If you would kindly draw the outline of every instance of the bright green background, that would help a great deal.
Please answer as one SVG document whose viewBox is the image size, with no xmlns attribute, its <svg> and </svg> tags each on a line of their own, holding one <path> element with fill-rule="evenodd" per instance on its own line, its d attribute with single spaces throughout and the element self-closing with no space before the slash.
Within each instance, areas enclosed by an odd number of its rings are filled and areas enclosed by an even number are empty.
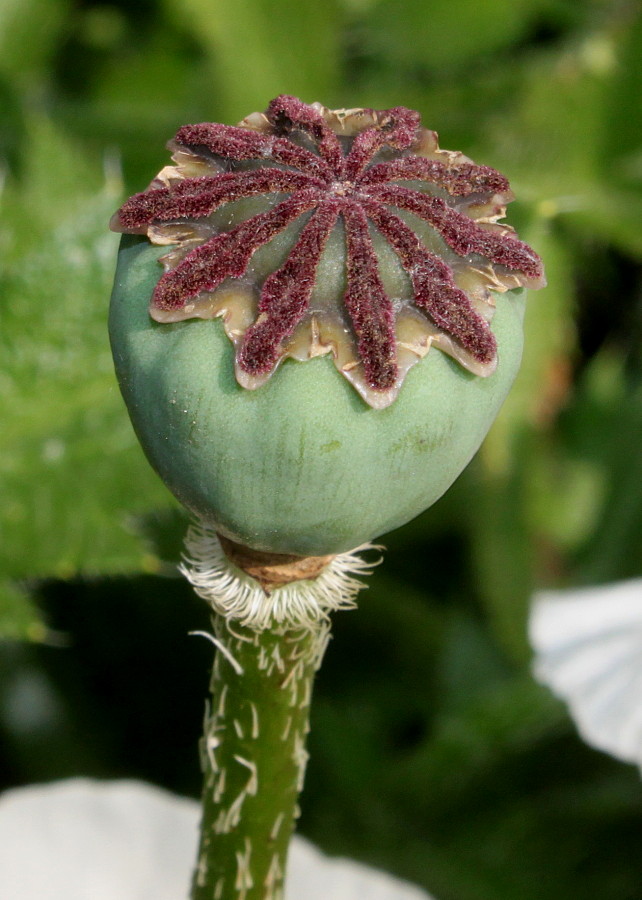
<svg viewBox="0 0 642 900">
<path fill-rule="evenodd" d="M 196 741 L 210 651 L 185 633 L 206 623 L 204 611 L 172 573 L 185 523 L 136 447 L 113 377 L 104 324 L 117 241 L 105 224 L 126 193 L 143 188 L 168 158 L 163 144 L 185 121 L 236 121 L 283 91 L 335 106 L 412 106 L 440 133 L 442 144 L 507 172 L 519 199 L 509 218 L 545 258 L 551 287 L 529 298 L 526 359 L 517 386 L 477 460 L 436 507 L 388 539 L 386 563 L 373 575 L 358 612 L 341 616 L 318 686 L 302 830 L 326 848 L 378 863 L 428 886 L 439 900 L 640 899 L 642 795 L 636 772 L 580 745 L 561 706 L 531 680 L 524 622 L 533 587 L 602 582 L 642 574 L 642 39 L 640 3 L 615 0 L 233 0 L 149 0 L 96 3 L 67 0 L 0 0 L 0 504 L 0 777 L 4 786 L 75 773 L 142 776 L 180 791 L 198 791 Z"/>
</svg>

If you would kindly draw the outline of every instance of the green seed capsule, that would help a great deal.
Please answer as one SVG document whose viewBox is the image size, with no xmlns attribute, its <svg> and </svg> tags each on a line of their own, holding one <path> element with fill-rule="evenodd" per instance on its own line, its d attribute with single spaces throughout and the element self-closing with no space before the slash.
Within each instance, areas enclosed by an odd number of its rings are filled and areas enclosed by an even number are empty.
<svg viewBox="0 0 642 900">
<path fill-rule="evenodd" d="M 407 522 L 437 500 L 457 477 L 479 447 L 515 378 L 521 357 L 524 289 L 544 284 L 541 260 L 500 221 L 512 194 L 502 174 L 438 147 L 435 133 L 422 128 L 418 114 L 406 109 L 333 111 L 283 95 L 236 127 L 206 123 L 181 127 L 171 145 L 175 165 L 164 168 L 146 191 L 131 197 L 111 220 L 114 230 L 141 236 L 122 240 L 109 327 L 118 378 L 138 437 L 152 465 L 185 507 L 224 536 L 251 549 L 310 557 L 345 552 Z"/>
<path fill-rule="evenodd" d="M 499 295 L 492 327 L 498 343 L 498 367 L 487 379 L 472 375 L 445 354 L 433 351 L 410 370 L 396 401 L 385 409 L 371 409 L 337 372 L 327 355 L 305 362 L 287 360 L 266 384 L 254 392 L 241 387 L 234 377 L 234 352 L 219 319 L 160 325 L 149 318 L 148 302 L 160 272 L 156 260 L 163 250 L 125 238 L 120 252 L 110 316 L 110 333 L 118 377 L 137 435 L 153 467 L 184 506 L 215 526 L 223 535 L 255 549 L 304 555 L 321 555 L 346 551 L 405 523 L 438 500 L 475 454 L 504 400 L 518 370 L 522 349 L 523 289 Z"/>
</svg>

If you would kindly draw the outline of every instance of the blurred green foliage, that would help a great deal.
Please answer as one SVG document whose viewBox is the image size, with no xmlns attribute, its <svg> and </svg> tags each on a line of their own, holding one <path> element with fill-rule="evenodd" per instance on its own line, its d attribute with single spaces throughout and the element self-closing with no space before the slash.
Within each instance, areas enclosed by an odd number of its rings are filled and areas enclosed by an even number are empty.
<svg viewBox="0 0 642 900">
<path fill-rule="evenodd" d="M 525 625 L 529 599 L 536 586 L 602 582 L 642 574 L 642 7 L 632 0 L 329 0 L 323 4 L 290 0 L 113 0 L 0 0 L 0 635 L 0 757 L 5 785 L 70 774 L 139 775 L 185 792 L 199 790 L 195 744 L 209 654 L 184 635 L 205 616 L 184 585 L 168 576 L 179 553 L 184 518 L 143 461 L 113 379 L 105 323 L 116 245 L 105 224 L 125 193 L 142 189 L 166 161 L 165 141 L 186 121 L 236 121 L 284 91 L 335 107 L 411 105 L 440 133 L 442 144 L 507 172 L 519 199 L 508 218 L 546 260 L 550 287 L 529 299 L 526 355 L 518 383 L 478 458 L 438 506 L 387 539 L 389 552 L 356 613 L 336 618 L 336 635 L 319 682 L 302 829 L 324 847 L 386 866 L 429 887 L 440 900 L 640 899 L 642 796 L 635 772 L 581 746 L 560 706 L 530 680 Z"/>
</svg>

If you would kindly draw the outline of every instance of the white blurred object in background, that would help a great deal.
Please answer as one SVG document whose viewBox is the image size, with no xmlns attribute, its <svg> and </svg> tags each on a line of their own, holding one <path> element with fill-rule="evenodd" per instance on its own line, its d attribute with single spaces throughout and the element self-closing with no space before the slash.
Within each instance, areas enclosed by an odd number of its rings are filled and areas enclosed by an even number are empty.
<svg viewBox="0 0 642 900">
<path fill-rule="evenodd" d="M 187 900 L 197 845 L 199 804 L 177 796 L 137 781 L 100 782 L 81 778 L 6 791 L 0 798 L 0 897 L 4 900 Z M 328 858 L 302 838 L 294 837 L 289 856 L 286 900 L 432 900 L 421 889 L 349 860 Z"/>
<path fill-rule="evenodd" d="M 529 624 L 530 641 L 535 652 L 534 671 L 536 677 L 565 701 L 581 735 L 587 743 L 624 761 L 642 766 L 642 578 L 603 586 L 571 590 L 544 592 L 534 595 Z"/>
</svg>

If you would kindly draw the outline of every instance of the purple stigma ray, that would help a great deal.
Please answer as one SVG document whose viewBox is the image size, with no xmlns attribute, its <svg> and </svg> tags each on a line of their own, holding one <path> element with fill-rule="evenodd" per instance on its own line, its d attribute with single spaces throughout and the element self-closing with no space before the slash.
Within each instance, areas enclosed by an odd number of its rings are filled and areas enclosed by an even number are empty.
<svg viewBox="0 0 642 900">
<path fill-rule="evenodd" d="M 465 293 L 456 286 L 449 267 L 439 258 L 427 250 L 409 226 L 396 216 L 377 204 L 364 204 L 371 220 L 389 242 L 399 257 L 404 268 L 410 275 L 415 293 L 415 304 L 427 312 L 436 324 L 459 341 L 463 347 L 482 363 L 490 363 L 496 351 L 496 342 L 487 322 L 474 309 Z"/>
<path fill-rule="evenodd" d="M 386 145 L 395 150 L 401 151 L 409 148 L 416 140 L 420 122 L 419 114 L 402 107 L 396 107 L 380 114 L 384 120 L 379 130 L 367 129 L 356 136 L 346 162 L 345 168 L 346 178 L 352 180 L 358 178 L 368 164 L 379 150 Z"/>
<path fill-rule="evenodd" d="M 323 188 L 324 181 L 302 173 L 288 172 L 274 168 L 267 168 L 256 171 L 222 173 L 219 177 L 206 176 L 195 178 L 187 178 L 168 188 L 161 188 L 137 194 L 128 200 L 119 211 L 120 224 L 127 229 L 141 229 L 155 222 L 166 222 L 189 218 L 200 218 L 209 215 L 223 204 L 254 195 L 275 192 L 289 192 L 309 187 Z"/>
<path fill-rule="evenodd" d="M 435 133 L 422 129 L 418 113 L 398 106 L 387 110 L 330 110 L 284 94 L 272 101 L 264 114 L 254 114 L 237 126 L 204 123 L 182 126 L 169 146 L 175 151 L 175 169 L 164 169 L 147 190 L 131 197 L 112 218 L 113 231 L 147 235 L 153 242 L 179 246 L 163 258 L 166 270 L 152 294 L 150 313 L 161 321 L 224 315 L 228 279 L 245 279 L 233 303 L 245 304 L 237 330 L 225 329 L 236 346 L 237 378 L 247 387 L 259 387 L 287 355 L 301 359 L 332 351 L 337 366 L 371 405 L 382 407 L 393 401 L 407 371 L 433 343 L 471 370 L 485 376 L 493 369 L 498 348 L 488 322 L 494 306 L 491 291 L 544 285 L 542 262 L 508 227 L 497 223 L 512 195 L 507 179 L 490 167 L 476 165 L 461 155 L 438 150 Z M 314 294 L 321 260 L 340 218 L 344 228 L 344 286 L 333 262 L 320 268 L 335 279 L 330 294 L 327 287 Z M 274 240 L 300 219 L 299 237 L 286 233 L 278 247 L 279 268 L 269 274 L 268 255 L 248 269 L 254 253 Z M 428 225 L 440 240 L 424 243 L 400 214 L 410 214 Z M 379 270 L 384 256 L 399 274 L 387 275 L 403 292 L 392 302 Z M 260 199 L 259 211 L 243 219 L 244 205 L 233 206 L 227 229 L 222 223 L 225 204 Z"/>
<path fill-rule="evenodd" d="M 272 122 L 278 133 L 283 132 L 287 134 L 293 129 L 299 129 L 309 134 L 316 142 L 321 156 L 327 164 L 335 177 L 342 177 L 345 163 L 341 146 L 337 136 L 328 126 L 319 111 L 301 101 L 295 97 L 287 95 L 280 95 L 270 103 L 266 112 L 267 118 Z"/>
<path fill-rule="evenodd" d="M 268 212 L 260 214 L 242 223 L 230 231 L 221 233 L 194 250 L 174 269 L 162 277 L 157 285 L 152 298 L 152 305 L 159 309 L 175 309 L 185 305 L 187 301 L 206 291 L 212 291 L 228 278 L 238 278 L 243 275 L 254 252 L 284 229 L 291 222 L 318 203 L 318 194 L 313 191 L 302 191 L 279 204 Z"/>
<path fill-rule="evenodd" d="M 466 216 L 447 206 L 441 198 L 429 196 L 398 185 L 385 185 L 368 188 L 368 195 L 374 199 L 412 213 L 425 220 L 437 230 L 451 249 L 461 257 L 474 253 L 484 256 L 495 263 L 522 272 L 531 279 L 539 279 L 542 274 L 542 268 L 538 257 L 526 244 L 515 239 L 509 239 L 504 235 L 500 237 L 476 224 Z"/>
<path fill-rule="evenodd" d="M 213 155 L 229 161 L 270 160 L 305 171 L 320 178 L 332 179 L 333 171 L 325 161 L 307 149 L 298 146 L 286 139 L 267 134 L 251 131 L 235 126 L 218 125 L 210 123 L 183 126 L 169 145 L 187 149 L 197 153 L 202 149 Z"/>
<path fill-rule="evenodd" d="M 303 229 L 300 237 L 283 266 L 268 277 L 264 283 L 259 304 L 260 317 L 246 332 L 239 355 L 239 366 L 249 374 L 266 374 L 274 368 L 279 359 L 278 346 L 283 340 L 291 335 L 305 313 L 314 285 L 317 266 L 331 231 L 339 214 L 339 202 L 321 205 Z"/>
<path fill-rule="evenodd" d="M 413 156 L 405 157 L 374 165 L 366 172 L 361 180 L 361 186 L 377 185 L 396 180 L 421 180 L 441 186 L 452 196 L 469 196 L 476 193 L 492 193 L 505 194 L 509 192 L 509 184 L 507 179 L 493 168 L 466 163 L 453 168 L 442 162 Z"/>
<path fill-rule="evenodd" d="M 343 210 L 346 232 L 347 256 L 347 288 L 344 300 L 357 336 L 359 353 L 363 361 L 367 382 L 378 389 L 390 389 L 397 379 L 396 346 L 392 305 L 385 291 L 378 272 L 378 261 L 373 249 L 368 227 L 368 219 L 363 209 L 357 202 L 346 201 Z"/>
</svg>

